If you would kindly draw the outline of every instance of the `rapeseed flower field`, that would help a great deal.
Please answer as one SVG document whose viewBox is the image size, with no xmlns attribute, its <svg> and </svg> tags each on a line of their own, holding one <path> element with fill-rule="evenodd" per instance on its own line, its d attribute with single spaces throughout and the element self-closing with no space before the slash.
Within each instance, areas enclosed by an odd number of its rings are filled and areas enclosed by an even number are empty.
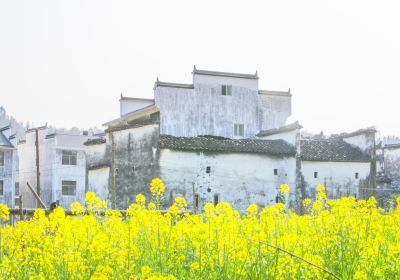
<svg viewBox="0 0 400 280">
<path fill-rule="evenodd" d="M 335 200 L 328 200 L 323 185 L 319 185 L 316 201 L 306 199 L 302 202 L 307 214 L 299 215 L 289 210 L 281 203 L 261 209 L 256 205 L 250 205 L 245 213 L 241 214 L 226 203 L 212 204 L 207 202 L 201 215 L 186 214 L 187 202 L 179 196 L 165 214 L 160 211 L 165 186 L 159 178 L 151 183 L 152 200 L 147 203 L 147 198 L 140 194 L 136 196 L 136 203 L 129 206 L 124 217 L 119 211 L 107 209 L 107 204 L 92 193 L 87 193 L 85 205 L 71 204 L 71 210 L 76 216 L 67 216 L 60 206 L 47 216 L 43 209 L 37 209 L 32 219 L 18 222 L 15 226 L 6 225 L 5 221 L 9 218 L 8 208 L 0 204 L 0 220 L 3 224 L 0 230 L 0 279 L 208 279 L 400 279 L 400 198 L 397 199 L 397 207 L 385 212 L 376 206 L 376 200 L 372 197 L 367 200 L 357 200 L 351 196 Z M 287 185 L 282 185 L 279 189 L 283 197 L 289 190 Z"/>
</svg>

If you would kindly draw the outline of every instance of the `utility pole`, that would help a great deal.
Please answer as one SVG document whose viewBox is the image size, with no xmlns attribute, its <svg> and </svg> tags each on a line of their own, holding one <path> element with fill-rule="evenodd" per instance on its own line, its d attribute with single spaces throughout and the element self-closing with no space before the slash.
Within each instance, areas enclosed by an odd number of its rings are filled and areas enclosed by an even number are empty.
<svg viewBox="0 0 400 280">
<path fill-rule="evenodd" d="M 111 159 L 112 177 L 112 208 L 115 209 L 116 209 L 116 183 L 115 164 L 115 143 L 114 136 L 113 132 L 110 133 L 111 141 Z"/>
<path fill-rule="evenodd" d="M 39 157 L 39 132 L 37 127 L 35 130 L 35 138 L 36 156 L 36 187 L 38 196 L 40 197 L 41 192 L 40 185 L 40 175 L 39 162 L 40 164 Z"/>
</svg>

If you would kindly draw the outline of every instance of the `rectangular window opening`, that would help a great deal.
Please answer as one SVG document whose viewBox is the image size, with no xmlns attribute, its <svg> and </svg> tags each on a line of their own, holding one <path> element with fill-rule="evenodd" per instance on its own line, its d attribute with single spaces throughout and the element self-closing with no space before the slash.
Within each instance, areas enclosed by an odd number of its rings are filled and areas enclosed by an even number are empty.
<svg viewBox="0 0 400 280">
<path fill-rule="evenodd" d="M 314 178 L 318 178 L 318 172 L 314 172 Z"/>
<path fill-rule="evenodd" d="M 217 194 L 214 194 L 214 206 L 215 206 L 219 203 L 220 197 L 219 196 L 221 195 Z"/>
<path fill-rule="evenodd" d="M 274 169 L 274 175 L 278 175 L 278 169 Z"/>
<path fill-rule="evenodd" d="M 76 194 L 76 181 L 62 181 L 62 195 L 65 196 L 75 196 Z"/>
<path fill-rule="evenodd" d="M 63 150 L 62 153 L 62 165 L 77 165 L 77 152 L 75 151 L 71 151 Z"/>
<path fill-rule="evenodd" d="M 355 179 L 358 179 L 359 177 L 359 173 L 357 171 L 355 174 Z"/>
<path fill-rule="evenodd" d="M 4 166 L 5 164 L 5 155 L 4 151 L 0 151 L 0 166 Z"/>
<path fill-rule="evenodd" d="M 4 194 L 4 181 L 2 180 L 0 180 L 0 196 L 3 196 Z"/>
<path fill-rule="evenodd" d="M 234 136 L 237 137 L 244 137 L 244 124 L 234 124 Z"/>
<path fill-rule="evenodd" d="M 15 196 L 19 196 L 20 193 L 19 188 L 19 182 L 16 182 L 15 185 Z"/>
<path fill-rule="evenodd" d="M 231 96 L 232 94 L 232 86 L 230 85 L 222 85 L 221 91 L 223 96 Z"/>
<path fill-rule="evenodd" d="M 206 173 L 209 174 L 211 173 L 211 168 L 212 167 L 208 166 L 206 168 Z"/>
</svg>

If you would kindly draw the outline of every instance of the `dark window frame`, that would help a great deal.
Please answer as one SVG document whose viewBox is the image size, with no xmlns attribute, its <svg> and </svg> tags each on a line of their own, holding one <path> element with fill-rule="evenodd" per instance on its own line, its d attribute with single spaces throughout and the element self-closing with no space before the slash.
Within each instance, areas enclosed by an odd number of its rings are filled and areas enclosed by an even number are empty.
<svg viewBox="0 0 400 280">
<path fill-rule="evenodd" d="M 209 174 L 211 173 L 211 166 L 207 166 L 206 169 L 206 173 Z"/>
<path fill-rule="evenodd" d="M 15 194 L 15 196 L 19 196 L 20 194 L 20 187 L 19 182 L 15 182 L 14 190 Z"/>
<path fill-rule="evenodd" d="M 77 151 L 66 150 L 62 150 L 62 165 L 77 165 Z"/>
<path fill-rule="evenodd" d="M 0 196 L 4 196 L 4 180 L 0 180 Z"/>
<path fill-rule="evenodd" d="M 318 178 L 318 172 L 316 171 L 314 171 L 314 177 L 315 179 Z"/>
<path fill-rule="evenodd" d="M 278 169 L 274 169 L 274 171 L 273 169 L 274 175 L 278 175 Z"/>
<path fill-rule="evenodd" d="M 232 94 L 232 85 L 229 85 L 225 84 L 221 86 L 221 94 L 224 96 L 231 96 Z"/>
<path fill-rule="evenodd" d="M 244 124 L 242 123 L 234 123 L 234 137 L 244 137 Z"/>
<path fill-rule="evenodd" d="M 0 166 L 5 166 L 5 152 L 4 151 L 0 151 Z"/>
<path fill-rule="evenodd" d="M 359 179 L 359 173 L 357 172 L 355 172 L 355 179 Z"/>
<path fill-rule="evenodd" d="M 62 180 L 62 189 L 61 191 L 63 196 L 76 196 L 77 181 L 67 180 Z M 71 189 L 73 190 L 71 193 Z M 74 194 L 71 194 L 72 193 Z"/>
</svg>

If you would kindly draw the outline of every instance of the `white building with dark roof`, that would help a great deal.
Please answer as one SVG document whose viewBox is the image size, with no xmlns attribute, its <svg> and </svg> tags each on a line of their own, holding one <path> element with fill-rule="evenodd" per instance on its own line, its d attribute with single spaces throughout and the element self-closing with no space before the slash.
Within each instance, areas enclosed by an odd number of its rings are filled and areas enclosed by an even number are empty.
<svg viewBox="0 0 400 280">
<path fill-rule="evenodd" d="M 148 192 L 148 185 L 153 177 L 160 177 L 165 181 L 168 192 L 167 196 L 171 201 L 176 195 L 184 196 L 193 209 L 200 208 L 204 202 L 228 201 L 242 211 L 250 202 L 263 206 L 276 203 L 278 185 L 285 183 L 291 186 L 290 200 L 298 204 L 303 198 L 312 196 L 317 183 L 326 184 L 331 194 L 337 196 L 358 193 L 358 187 L 373 183 L 372 171 L 375 158 L 369 142 L 358 132 L 341 136 L 336 140 L 313 141 L 301 138 L 299 123 L 285 124 L 291 113 L 291 91 L 260 90 L 258 85 L 259 73 L 247 74 L 201 70 L 194 67 L 191 83 L 164 82 L 157 79 L 154 85 L 154 99 L 132 98 L 121 96 L 120 102 L 121 112 L 119 117 L 104 124 L 107 128 L 104 140 L 92 139 L 86 143 L 88 175 L 88 185 L 91 190 L 99 190 L 107 200 L 115 201 L 117 207 L 125 207 L 133 202 L 136 194 Z"/>
</svg>

